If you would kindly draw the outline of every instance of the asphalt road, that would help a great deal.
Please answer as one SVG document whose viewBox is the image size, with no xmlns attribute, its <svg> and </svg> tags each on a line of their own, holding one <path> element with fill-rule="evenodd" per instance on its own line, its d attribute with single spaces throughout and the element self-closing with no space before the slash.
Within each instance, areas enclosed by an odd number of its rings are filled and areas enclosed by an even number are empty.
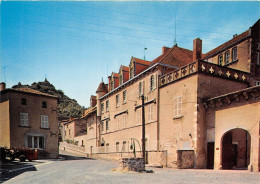
<svg viewBox="0 0 260 184">
<path fill-rule="evenodd" d="M 105 160 L 88 159 L 84 157 L 64 155 L 61 155 L 66 159 L 62 160 L 54 160 L 46 161 L 42 164 L 35 165 L 33 169 L 24 171 L 20 173 L 13 172 L 8 177 L 4 183 L 27 184 L 39 183 L 71 184 L 78 184 L 82 183 L 91 184 L 96 184 L 103 183 L 101 184 L 113 183 L 117 184 L 132 183 L 136 184 L 167 183 L 176 184 L 187 183 L 191 184 L 196 183 L 222 183 L 220 184 L 229 183 L 243 184 L 245 183 L 260 184 L 260 173 L 255 173 L 244 171 L 224 171 L 202 170 L 185 170 L 158 168 L 146 168 L 154 170 L 154 173 L 145 173 L 123 172 L 116 172 L 112 170 L 117 167 L 119 163 Z"/>
</svg>

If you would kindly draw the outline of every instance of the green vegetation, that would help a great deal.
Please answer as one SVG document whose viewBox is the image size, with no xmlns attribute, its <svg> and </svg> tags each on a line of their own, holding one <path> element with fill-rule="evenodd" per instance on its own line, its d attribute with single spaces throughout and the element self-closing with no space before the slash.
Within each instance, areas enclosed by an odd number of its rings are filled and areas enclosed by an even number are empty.
<svg viewBox="0 0 260 184">
<path fill-rule="evenodd" d="M 30 85 L 23 85 L 19 82 L 18 84 L 13 86 L 12 88 L 29 88 L 40 91 L 41 92 L 56 96 L 58 96 L 58 112 L 57 110 L 58 117 L 60 120 L 65 119 L 67 119 L 71 117 L 81 117 L 82 112 L 85 108 L 79 105 L 75 99 L 72 99 L 65 95 L 63 91 L 61 90 L 56 90 L 56 88 L 51 84 L 49 82 L 46 78 L 45 81 L 41 82 L 35 82 Z"/>
</svg>

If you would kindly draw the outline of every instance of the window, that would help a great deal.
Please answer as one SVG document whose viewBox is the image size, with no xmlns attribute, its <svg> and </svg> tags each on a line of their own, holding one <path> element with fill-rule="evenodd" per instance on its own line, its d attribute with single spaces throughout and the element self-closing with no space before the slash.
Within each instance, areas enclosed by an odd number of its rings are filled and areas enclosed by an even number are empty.
<svg viewBox="0 0 260 184">
<path fill-rule="evenodd" d="M 148 107 L 148 114 L 147 112 L 148 118 L 148 122 L 153 120 L 154 119 L 153 115 L 154 117 L 154 105 L 152 104 L 151 103 Z"/>
<path fill-rule="evenodd" d="M 119 142 L 116 142 L 116 152 L 119 152 Z"/>
<path fill-rule="evenodd" d="M 180 97 L 175 97 L 174 100 L 174 117 L 177 117 L 182 115 L 182 96 L 178 96 Z"/>
<path fill-rule="evenodd" d="M 44 100 L 42 103 L 42 108 L 47 108 L 47 104 Z"/>
<path fill-rule="evenodd" d="M 102 103 L 101 106 L 101 113 L 104 113 L 104 103 Z"/>
<path fill-rule="evenodd" d="M 107 119 L 106 124 L 106 131 L 110 130 L 109 129 L 109 121 Z"/>
<path fill-rule="evenodd" d="M 150 90 L 151 92 L 154 88 L 154 76 L 153 74 L 150 78 Z"/>
<path fill-rule="evenodd" d="M 260 81 L 256 81 L 256 86 L 260 86 Z"/>
<path fill-rule="evenodd" d="M 232 50 L 232 61 L 236 61 L 237 59 L 237 47 L 234 47 Z"/>
<path fill-rule="evenodd" d="M 218 63 L 219 65 L 223 65 L 223 55 L 222 54 L 218 56 Z"/>
<path fill-rule="evenodd" d="M 110 111 L 109 110 L 109 100 L 107 100 L 106 103 L 106 112 Z"/>
<path fill-rule="evenodd" d="M 21 99 L 21 104 L 23 105 L 27 105 L 26 99 L 24 98 Z"/>
<path fill-rule="evenodd" d="M 122 152 L 125 152 L 126 150 L 126 141 L 123 141 Z"/>
<path fill-rule="evenodd" d="M 69 136 L 70 134 L 70 128 L 69 130 Z"/>
<path fill-rule="evenodd" d="M 127 114 L 123 114 L 122 116 L 123 120 L 122 122 L 123 124 L 123 128 L 126 128 L 127 116 Z"/>
<path fill-rule="evenodd" d="M 123 91 L 123 103 L 126 103 L 126 94 L 127 96 L 126 91 L 127 90 Z"/>
<path fill-rule="evenodd" d="M 230 51 L 227 51 L 225 54 L 225 63 L 226 65 L 229 64 L 230 58 Z"/>
<path fill-rule="evenodd" d="M 140 107 L 138 110 L 137 108 L 136 114 L 137 124 L 141 124 L 142 122 L 142 110 Z"/>
<path fill-rule="evenodd" d="M 109 153 L 109 143 L 106 143 L 106 153 Z"/>
<path fill-rule="evenodd" d="M 103 132 L 104 130 L 104 121 L 102 121 L 101 126 Z"/>
<path fill-rule="evenodd" d="M 20 126 L 28 126 L 29 125 L 28 120 L 28 113 L 20 113 Z"/>
<path fill-rule="evenodd" d="M 119 117 L 121 116 L 117 116 L 116 118 L 117 126 L 117 130 L 119 130 Z"/>
<path fill-rule="evenodd" d="M 123 83 L 123 75 L 121 73 L 120 77 L 119 81 L 120 79 L 120 85 L 124 84 Z"/>
<path fill-rule="evenodd" d="M 111 81 L 111 90 L 115 89 L 114 88 L 114 81 Z"/>
<path fill-rule="evenodd" d="M 134 68 L 132 66 L 130 69 L 130 79 L 134 77 Z"/>
<path fill-rule="evenodd" d="M 82 139 L 82 143 L 81 146 L 84 146 L 84 141 Z"/>
<path fill-rule="evenodd" d="M 45 141 L 43 136 L 28 136 L 28 147 L 31 148 L 39 148 L 44 149 L 45 147 Z"/>
<path fill-rule="evenodd" d="M 144 81 L 140 81 L 142 82 L 139 82 L 138 95 L 139 97 L 143 95 L 144 93 Z"/>
<path fill-rule="evenodd" d="M 120 94 L 116 95 L 116 107 L 119 107 L 119 102 L 120 100 L 119 95 Z"/>
<path fill-rule="evenodd" d="M 47 115 L 41 115 L 41 128 L 49 128 L 48 117 Z"/>
</svg>

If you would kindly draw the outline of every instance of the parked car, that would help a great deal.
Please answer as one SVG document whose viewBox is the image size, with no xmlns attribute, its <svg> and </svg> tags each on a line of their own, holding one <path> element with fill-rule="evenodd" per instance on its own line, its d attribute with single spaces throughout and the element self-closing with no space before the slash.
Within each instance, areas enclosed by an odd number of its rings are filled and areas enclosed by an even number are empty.
<svg viewBox="0 0 260 184">
<path fill-rule="evenodd" d="M 6 149 L 4 147 L 0 147 L 0 160 L 5 160 L 6 158 Z"/>
</svg>

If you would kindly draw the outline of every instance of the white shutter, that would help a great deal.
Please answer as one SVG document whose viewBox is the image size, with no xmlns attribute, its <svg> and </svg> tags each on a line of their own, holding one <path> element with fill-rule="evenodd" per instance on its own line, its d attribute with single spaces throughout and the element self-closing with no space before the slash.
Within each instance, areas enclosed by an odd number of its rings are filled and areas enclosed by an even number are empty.
<svg viewBox="0 0 260 184">
<path fill-rule="evenodd" d="M 148 90 L 150 93 L 151 89 L 151 75 L 149 78 L 148 86 Z"/>
<path fill-rule="evenodd" d="M 41 115 L 41 128 L 44 128 L 44 115 Z"/>
<path fill-rule="evenodd" d="M 45 128 L 49 128 L 48 116 L 45 116 Z"/>
<path fill-rule="evenodd" d="M 20 125 L 23 126 L 24 126 L 24 113 L 20 113 Z"/>
<path fill-rule="evenodd" d="M 28 113 L 24 113 L 24 126 L 28 126 Z"/>
<path fill-rule="evenodd" d="M 157 73 L 155 74 L 154 85 L 154 89 L 158 88 L 157 87 Z"/>
</svg>

